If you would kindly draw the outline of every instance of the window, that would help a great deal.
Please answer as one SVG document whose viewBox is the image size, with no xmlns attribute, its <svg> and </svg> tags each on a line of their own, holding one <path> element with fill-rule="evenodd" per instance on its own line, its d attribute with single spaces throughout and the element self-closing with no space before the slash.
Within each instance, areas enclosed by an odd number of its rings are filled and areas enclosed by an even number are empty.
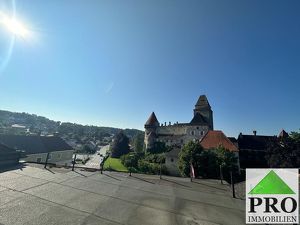
<svg viewBox="0 0 300 225">
<path fill-rule="evenodd" d="M 174 162 L 174 159 L 172 158 L 169 160 L 172 162 Z"/>
<path fill-rule="evenodd" d="M 194 131 L 193 132 L 192 130 L 191 135 L 194 135 Z"/>
<path fill-rule="evenodd" d="M 51 160 L 52 156 L 51 152 L 50 154 L 49 152 L 48 159 L 49 160 Z"/>
<path fill-rule="evenodd" d="M 40 157 L 37 158 L 37 163 L 41 163 L 42 158 Z"/>
<path fill-rule="evenodd" d="M 200 127 L 195 128 L 198 130 L 199 128 Z"/>
<path fill-rule="evenodd" d="M 204 135 L 204 131 L 201 131 L 201 135 Z"/>
<path fill-rule="evenodd" d="M 60 159 L 62 155 L 63 154 L 59 153 L 57 155 L 57 159 Z"/>
</svg>

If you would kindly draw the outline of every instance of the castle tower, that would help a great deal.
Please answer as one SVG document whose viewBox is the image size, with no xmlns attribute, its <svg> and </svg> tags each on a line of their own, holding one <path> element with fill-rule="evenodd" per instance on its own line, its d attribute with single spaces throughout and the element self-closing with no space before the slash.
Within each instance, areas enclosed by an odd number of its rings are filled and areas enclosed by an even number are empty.
<svg viewBox="0 0 300 225">
<path fill-rule="evenodd" d="M 146 122 L 144 126 L 145 128 L 145 139 L 144 141 L 146 150 L 151 148 L 153 147 L 156 140 L 156 130 L 158 126 L 159 128 L 159 123 L 154 112 L 152 112 L 150 116 Z"/>
<path fill-rule="evenodd" d="M 191 124 L 193 121 L 196 122 L 204 119 L 205 120 L 201 122 L 206 122 L 211 130 L 213 130 L 213 112 L 209 103 L 206 96 L 205 95 L 201 95 L 198 100 L 195 106 L 194 111 L 194 117 L 192 121 L 191 120 Z"/>
</svg>

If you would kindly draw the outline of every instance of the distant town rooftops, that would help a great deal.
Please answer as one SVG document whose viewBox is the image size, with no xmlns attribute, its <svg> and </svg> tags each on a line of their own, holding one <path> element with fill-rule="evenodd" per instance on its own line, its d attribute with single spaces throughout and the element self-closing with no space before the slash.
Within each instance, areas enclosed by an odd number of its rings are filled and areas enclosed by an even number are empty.
<svg viewBox="0 0 300 225">
<path fill-rule="evenodd" d="M 26 126 L 18 124 L 14 124 L 10 126 L 13 128 L 27 129 L 26 128 Z"/>
<path fill-rule="evenodd" d="M 200 142 L 200 143 L 204 149 L 214 149 L 220 146 L 221 146 L 230 151 L 237 152 L 238 150 L 238 149 L 226 136 L 223 132 L 218 130 L 214 130 L 214 131 L 211 130 L 207 132 L 207 133 L 202 139 Z"/>
</svg>

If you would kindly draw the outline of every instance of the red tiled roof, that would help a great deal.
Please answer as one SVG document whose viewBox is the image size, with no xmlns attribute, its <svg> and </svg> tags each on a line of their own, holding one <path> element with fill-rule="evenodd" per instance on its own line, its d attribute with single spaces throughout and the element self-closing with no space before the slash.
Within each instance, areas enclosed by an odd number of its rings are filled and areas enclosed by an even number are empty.
<svg viewBox="0 0 300 225">
<path fill-rule="evenodd" d="M 238 151 L 238 149 L 226 136 L 222 131 L 208 131 L 206 135 L 204 136 L 200 142 L 200 143 L 204 149 L 214 149 L 220 146 L 223 146 L 224 148 L 234 152 Z"/>
</svg>

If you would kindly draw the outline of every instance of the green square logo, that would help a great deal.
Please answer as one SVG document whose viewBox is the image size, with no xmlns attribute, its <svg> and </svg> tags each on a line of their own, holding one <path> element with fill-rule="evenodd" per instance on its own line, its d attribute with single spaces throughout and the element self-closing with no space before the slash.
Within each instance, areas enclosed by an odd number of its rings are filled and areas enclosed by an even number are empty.
<svg viewBox="0 0 300 225">
<path fill-rule="evenodd" d="M 298 169 L 246 169 L 246 224 L 295 224 L 299 223 L 298 202 L 299 182 L 298 177 Z"/>
</svg>

